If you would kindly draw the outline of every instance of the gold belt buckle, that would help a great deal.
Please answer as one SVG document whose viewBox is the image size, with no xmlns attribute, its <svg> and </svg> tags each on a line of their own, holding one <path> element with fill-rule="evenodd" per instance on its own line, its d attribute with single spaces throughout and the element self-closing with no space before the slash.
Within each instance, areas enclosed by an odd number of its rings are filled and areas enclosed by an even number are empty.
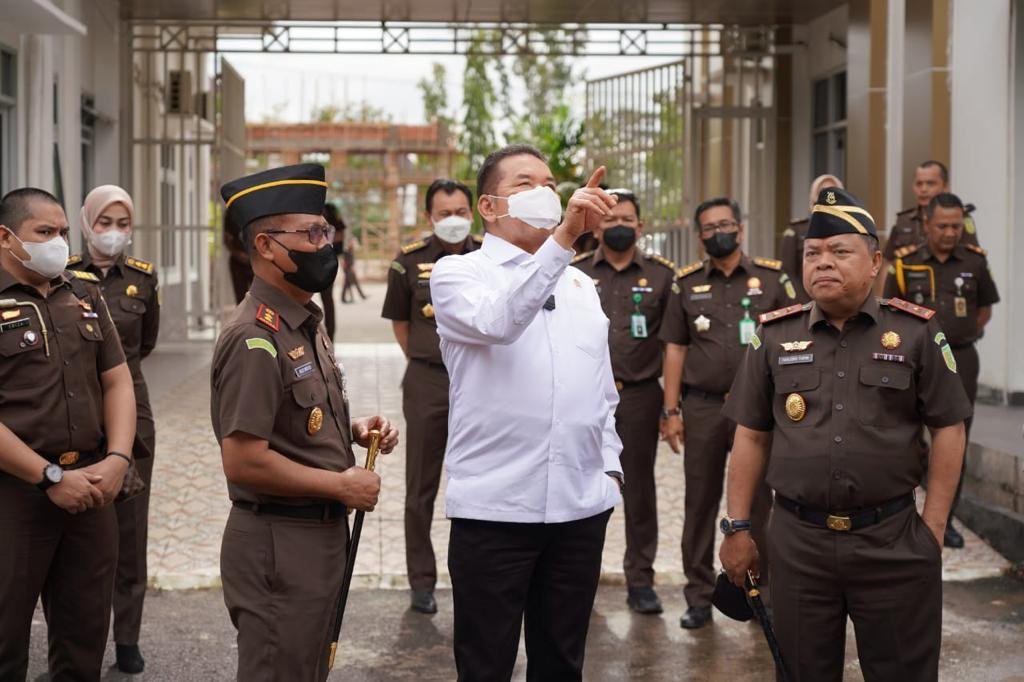
<svg viewBox="0 0 1024 682">
<path fill-rule="evenodd" d="M 61 466 L 70 466 L 77 463 L 80 457 L 80 453 L 77 451 L 69 451 L 61 454 L 59 457 L 58 461 Z"/>
<path fill-rule="evenodd" d="M 845 532 L 851 530 L 852 524 L 850 517 L 844 516 L 828 515 L 826 522 L 827 528 L 833 531 Z"/>
</svg>

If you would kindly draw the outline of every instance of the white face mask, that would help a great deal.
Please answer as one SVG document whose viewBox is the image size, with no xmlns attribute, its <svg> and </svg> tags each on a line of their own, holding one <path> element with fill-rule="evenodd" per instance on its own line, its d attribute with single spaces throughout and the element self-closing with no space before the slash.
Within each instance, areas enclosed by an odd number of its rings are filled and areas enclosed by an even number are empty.
<svg viewBox="0 0 1024 682">
<path fill-rule="evenodd" d="M 130 236 L 128 232 L 117 229 L 112 229 L 102 233 L 92 233 L 90 243 L 100 255 L 110 258 L 118 257 L 131 242 Z"/>
<path fill-rule="evenodd" d="M 22 260 L 15 253 L 11 252 L 25 267 L 49 279 L 53 279 L 62 273 L 66 267 L 69 254 L 69 247 L 64 238 L 59 235 L 46 242 L 24 242 L 11 232 L 12 236 L 20 242 L 29 256 L 29 260 Z"/>
<path fill-rule="evenodd" d="M 471 221 L 465 218 L 456 215 L 452 215 L 433 223 L 434 229 L 434 234 L 441 240 L 447 243 L 454 244 L 462 243 L 470 233 Z"/>
<path fill-rule="evenodd" d="M 549 229 L 558 225 L 561 220 L 562 212 L 561 202 L 557 194 L 547 186 L 538 186 L 526 191 L 516 193 L 506 198 L 508 203 L 508 211 L 507 216 L 517 219 L 539 229 Z"/>
</svg>

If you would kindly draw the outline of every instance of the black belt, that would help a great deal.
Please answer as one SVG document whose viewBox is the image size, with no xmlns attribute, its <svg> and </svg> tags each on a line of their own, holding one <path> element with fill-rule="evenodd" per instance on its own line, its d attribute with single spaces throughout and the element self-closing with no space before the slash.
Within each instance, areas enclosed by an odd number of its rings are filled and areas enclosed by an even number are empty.
<svg viewBox="0 0 1024 682">
<path fill-rule="evenodd" d="M 650 384 L 650 383 L 658 381 L 658 377 L 652 377 L 637 381 L 627 381 L 615 380 L 615 388 L 620 392 L 627 388 L 631 388 Z"/>
<path fill-rule="evenodd" d="M 345 518 L 347 511 L 345 505 L 338 503 L 328 503 L 301 505 L 289 505 L 270 503 L 256 503 L 241 501 L 233 501 L 233 506 L 250 511 L 258 515 L 264 514 L 291 518 L 329 521 L 334 519 Z"/>
<path fill-rule="evenodd" d="M 704 391 L 687 384 L 683 384 L 682 395 L 684 399 L 688 395 L 693 395 L 710 401 L 719 402 L 724 402 L 726 393 L 717 393 Z"/>
<path fill-rule="evenodd" d="M 446 373 L 447 373 L 447 367 L 442 363 L 436 362 L 422 358 L 410 358 L 411 360 L 427 365 L 433 369 L 437 369 Z"/>
<path fill-rule="evenodd" d="M 775 502 L 781 507 L 792 513 L 802 520 L 835 531 L 844 532 L 854 530 L 875 524 L 901 511 L 914 503 L 914 497 L 912 493 L 884 502 L 879 505 L 846 512 L 826 512 L 809 509 L 796 502 L 776 493 Z"/>
<path fill-rule="evenodd" d="M 60 453 L 40 453 L 48 462 L 58 464 L 62 467 L 67 468 L 77 468 L 88 464 L 103 458 L 107 453 L 102 449 L 88 451 L 86 450 L 73 450 Z"/>
</svg>

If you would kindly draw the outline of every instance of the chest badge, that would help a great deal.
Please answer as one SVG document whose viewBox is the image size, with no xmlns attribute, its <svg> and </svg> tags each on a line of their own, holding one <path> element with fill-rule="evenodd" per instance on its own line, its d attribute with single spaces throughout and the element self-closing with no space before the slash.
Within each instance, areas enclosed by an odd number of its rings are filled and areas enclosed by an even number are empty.
<svg viewBox="0 0 1024 682">
<path fill-rule="evenodd" d="M 137 286 L 133 284 L 127 286 L 125 294 L 130 297 L 136 297 L 139 292 Z"/>
<path fill-rule="evenodd" d="M 11 310 L 7 310 L 2 313 L 2 320 L 7 321 L 19 317 L 21 313 L 20 309 L 15 309 Z"/>
<path fill-rule="evenodd" d="M 424 317 L 429 319 L 434 317 L 434 310 L 431 303 L 427 303 L 421 308 L 421 312 Z"/>
<path fill-rule="evenodd" d="M 801 341 L 783 342 L 780 344 L 784 351 L 789 352 L 801 352 L 807 350 L 813 343 L 813 341 L 810 340 L 806 341 Z"/>
<path fill-rule="evenodd" d="M 710 330 L 711 320 L 702 314 L 695 318 L 694 323 L 695 327 L 698 332 L 706 332 Z"/>
<path fill-rule="evenodd" d="M 902 340 L 898 333 L 890 330 L 882 334 L 880 341 L 882 347 L 888 350 L 895 350 L 901 345 Z"/>
<path fill-rule="evenodd" d="M 798 393 L 792 393 L 787 396 L 785 403 L 786 414 L 792 421 L 797 422 L 801 421 L 806 416 L 806 403 L 803 397 Z"/>
<path fill-rule="evenodd" d="M 747 296 L 761 295 L 763 292 L 761 288 L 762 283 L 759 277 L 750 277 L 747 282 L 748 291 L 747 292 Z"/>
<path fill-rule="evenodd" d="M 85 327 L 86 331 L 90 333 L 94 333 L 95 329 L 92 324 L 86 322 Z"/>
<path fill-rule="evenodd" d="M 305 352 L 305 347 L 301 345 L 288 351 L 287 352 L 288 357 L 294 361 L 299 359 L 303 357 Z"/>
<path fill-rule="evenodd" d="M 38 341 L 38 335 L 33 331 L 26 331 L 23 335 L 23 344 L 26 346 L 34 346 Z"/>
<path fill-rule="evenodd" d="M 307 421 L 307 431 L 309 435 L 314 435 L 322 429 L 324 415 L 321 408 L 317 406 L 310 411 Z"/>
<path fill-rule="evenodd" d="M 644 287 L 648 286 L 649 282 L 646 278 L 640 278 L 638 281 L 638 286 L 643 287 Z"/>
</svg>

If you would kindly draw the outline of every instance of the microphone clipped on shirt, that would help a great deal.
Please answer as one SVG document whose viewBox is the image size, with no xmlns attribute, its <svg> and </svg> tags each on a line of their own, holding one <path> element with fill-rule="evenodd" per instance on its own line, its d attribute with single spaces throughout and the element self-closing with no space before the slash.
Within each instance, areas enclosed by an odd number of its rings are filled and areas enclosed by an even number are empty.
<svg viewBox="0 0 1024 682">
<path fill-rule="evenodd" d="M 555 297 L 553 294 L 548 297 L 543 306 L 543 309 L 550 311 L 555 309 Z"/>
</svg>

